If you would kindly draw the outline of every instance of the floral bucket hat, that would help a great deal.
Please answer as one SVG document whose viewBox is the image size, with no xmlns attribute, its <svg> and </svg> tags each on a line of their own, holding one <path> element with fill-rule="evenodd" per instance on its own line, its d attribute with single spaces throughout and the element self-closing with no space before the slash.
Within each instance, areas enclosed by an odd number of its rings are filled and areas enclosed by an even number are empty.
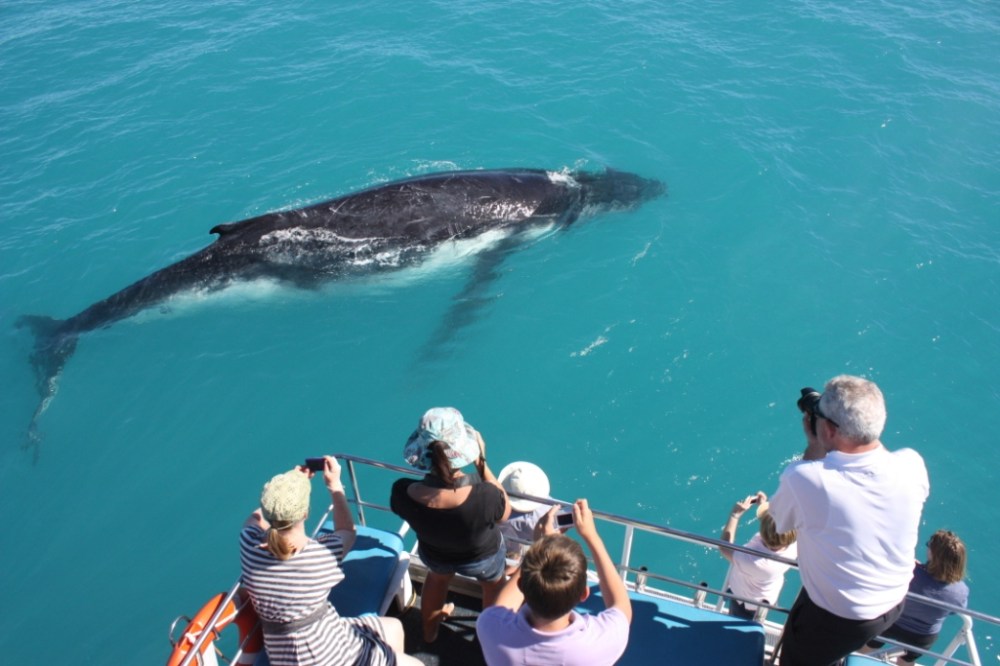
<svg viewBox="0 0 1000 666">
<path fill-rule="evenodd" d="M 445 445 L 445 451 L 452 469 L 459 469 L 475 462 L 480 457 L 480 450 L 475 431 L 472 426 L 466 423 L 458 410 L 451 407 L 437 407 L 429 410 L 423 415 L 416 430 L 409 437 L 404 447 L 403 456 L 407 463 L 420 470 L 429 471 L 432 466 L 431 456 L 429 447 L 432 442 L 439 441 Z"/>
</svg>

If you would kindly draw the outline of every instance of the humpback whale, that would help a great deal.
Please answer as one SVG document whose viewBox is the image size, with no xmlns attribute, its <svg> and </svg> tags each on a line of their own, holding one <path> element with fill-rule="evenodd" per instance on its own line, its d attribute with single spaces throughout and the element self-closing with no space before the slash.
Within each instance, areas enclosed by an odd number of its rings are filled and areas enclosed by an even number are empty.
<svg viewBox="0 0 1000 666">
<path fill-rule="evenodd" d="M 551 226 L 566 227 L 585 214 L 631 209 L 666 192 L 662 182 L 615 170 L 558 172 L 535 169 L 500 169 L 433 173 L 383 184 L 298 209 L 273 212 L 241 221 L 217 225 L 209 231 L 219 237 L 204 249 L 145 277 L 65 320 L 41 316 L 22 316 L 17 325 L 29 327 L 37 337 L 31 357 L 40 401 L 30 423 L 28 445 L 38 442 L 37 422 L 55 396 L 61 371 L 75 349 L 79 335 L 108 326 L 188 291 L 216 291 L 241 281 L 268 279 L 303 288 L 314 288 L 323 282 L 414 267 L 443 244 L 495 234 L 501 248 L 514 247 L 527 229 Z M 480 276 L 496 275 L 487 267 L 499 261 L 499 251 L 483 259 L 487 268 L 476 270 Z"/>
</svg>

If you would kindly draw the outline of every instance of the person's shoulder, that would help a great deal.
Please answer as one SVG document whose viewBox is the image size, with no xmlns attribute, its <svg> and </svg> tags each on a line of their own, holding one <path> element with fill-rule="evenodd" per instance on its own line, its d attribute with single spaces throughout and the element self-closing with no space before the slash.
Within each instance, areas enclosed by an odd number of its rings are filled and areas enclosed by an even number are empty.
<svg viewBox="0 0 1000 666">
<path fill-rule="evenodd" d="M 419 480 L 407 477 L 403 477 L 394 481 L 391 487 L 391 493 L 395 495 L 406 492 L 409 487 Z"/>
<path fill-rule="evenodd" d="M 241 540 L 252 541 L 259 541 L 264 538 L 265 533 L 263 529 L 257 525 L 251 524 L 247 524 L 242 527 L 240 534 Z"/>
<path fill-rule="evenodd" d="M 581 615 L 585 624 L 591 624 L 596 623 L 602 625 L 623 625 L 627 627 L 630 623 L 629 619 L 621 609 L 615 606 L 611 606 L 604 609 L 595 615 Z"/>
<path fill-rule="evenodd" d="M 479 615 L 476 622 L 477 630 L 481 628 L 489 628 L 506 624 L 512 623 L 516 617 L 516 612 L 504 606 L 494 605 L 483 609 Z"/>
<path fill-rule="evenodd" d="M 596 615 L 584 615 L 579 631 L 589 636 L 588 640 L 595 646 L 600 645 L 600 651 L 618 652 L 618 657 L 627 645 L 630 629 L 630 620 L 622 610 L 616 607 L 610 607 L 603 610 Z"/>
<path fill-rule="evenodd" d="M 483 498 L 500 498 L 502 502 L 503 493 L 498 486 L 493 483 L 483 481 L 472 486 L 472 491 L 469 496 L 474 495 Z"/>
<path fill-rule="evenodd" d="M 328 549 L 335 550 L 343 550 L 343 538 L 335 532 L 326 532 L 315 537 L 314 541 L 319 544 Z"/>
<path fill-rule="evenodd" d="M 894 459 L 894 464 L 897 462 L 905 462 L 909 464 L 916 465 L 923 467 L 925 464 L 923 459 L 919 452 L 914 449 L 907 447 L 905 447 L 889 451 L 889 455 Z"/>
<path fill-rule="evenodd" d="M 821 473 L 825 465 L 825 459 L 814 460 L 796 459 L 786 465 L 782 471 L 779 478 L 779 483 L 787 485 L 794 485 L 799 484 L 808 479 L 812 478 Z"/>
<path fill-rule="evenodd" d="M 822 467 L 826 458 L 811 460 L 807 460 L 803 458 L 795 458 L 788 463 L 782 471 L 781 477 L 800 475 L 808 470 Z"/>
</svg>

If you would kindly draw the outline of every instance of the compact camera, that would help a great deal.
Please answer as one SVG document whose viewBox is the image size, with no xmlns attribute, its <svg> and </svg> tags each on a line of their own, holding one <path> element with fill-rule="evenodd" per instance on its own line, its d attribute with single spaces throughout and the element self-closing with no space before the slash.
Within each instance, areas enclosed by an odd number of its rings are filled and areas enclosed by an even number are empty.
<svg viewBox="0 0 1000 666">
<path fill-rule="evenodd" d="M 816 425 L 817 417 L 821 415 L 819 408 L 821 394 L 813 388 L 809 387 L 805 387 L 800 390 L 801 395 L 797 402 L 799 410 L 810 417 L 810 429 L 814 436 L 816 433 Z"/>
<path fill-rule="evenodd" d="M 310 470 L 316 472 L 320 472 L 325 470 L 325 458 L 321 457 L 316 457 L 312 458 L 306 458 L 305 462 L 305 466 Z"/>
<path fill-rule="evenodd" d="M 557 513 L 555 517 L 556 519 L 556 524 L 558 528 L 571 528 L 574 524 L 574 516 L 572 510 Z"/>
</svg>

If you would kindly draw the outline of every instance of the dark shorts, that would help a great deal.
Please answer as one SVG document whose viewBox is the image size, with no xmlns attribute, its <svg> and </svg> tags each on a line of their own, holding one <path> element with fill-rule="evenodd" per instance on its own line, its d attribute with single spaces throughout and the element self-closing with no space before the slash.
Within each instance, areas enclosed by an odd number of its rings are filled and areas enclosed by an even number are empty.
<svg viewBox="0 0 1000 666">
<path fill-rule="evenodd" d="M 885 614 L 870 620 L 854 620 L 843 618 L 821 608 L 812 601 L 803 587 L 789 613 L 781 640 L 780 662 L 782 666 L 835 666 L 844 657 L 863 646 L 871 639 L 887 630 L 898 618 L 902 611 L 903 601 Z"/>
<path fill-rule="evenodd" d="M 894 626 L 879 634 L 888 639 L 895 639 L 913 646 L 921 648 L 928 649 L 932 647 L 939 634 L 920 634 Z M 915 661 L 923 655 L 906 649 L 904 656 L 905 661 Z M 869 647 L 877 649 L 883 647 L 885 643 L 878 640 L 872 640 L 867 643 Z"/>
<path fill-rule="evenodd" d="M 495 582 L 503 576 L 506 568 L 506 547 L 501 536 L 500 546 L 496 553 L 485 558 L 474 562 L 453 563 L 441 562 L 427 556 L 421 547 L 418 551 L 421 559 L 430 571 L 436 574 L 443 575 L 457 574 L 473 578 L 481 582 Z"/>
<path fill-rule="evenodd" d="M 731 599 L 729 603 L 729 615 L 740 619 L 751 620 L 755 619 L 756 611 L 748 609 L 744 603 L 736 599 Z M 726 590 L 726 592 L 732 594 L 732 588 Z"/>
</svg>

